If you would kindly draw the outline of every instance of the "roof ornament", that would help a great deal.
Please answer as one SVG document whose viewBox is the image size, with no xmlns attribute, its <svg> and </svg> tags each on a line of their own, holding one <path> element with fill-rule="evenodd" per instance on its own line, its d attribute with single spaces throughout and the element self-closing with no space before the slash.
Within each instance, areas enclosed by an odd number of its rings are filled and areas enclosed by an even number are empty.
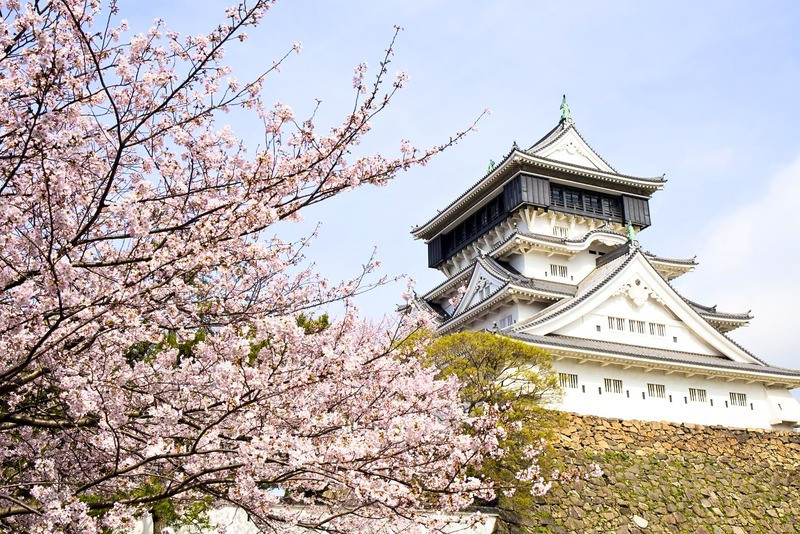
<svg viewBox="0 0 800 534">
<path fill-rule="evenodd" d="M 494 160 L 490 159 L 488 165 L 488 167 L 487 172 L 491 172 L 496 166 L 496 162 L 495 164 Z"/>
<path fill-rule="evenodd" d="M 632 224 L 630 220 L 628 220 L 626 226 L 627 233 L 628 239 L 628 240 L 632 245 L 635 241 L 635 231 Z"/>
<path fill-rule="evenodd" d="M 561 121 L 559 122 L 564 122 L 570 120 L 570 110 L 568 105 L 566 101 L 566 96 L 565 93 L 562 97 L 562 102 L 560 106 L 561 116 Z"/>
</svg>

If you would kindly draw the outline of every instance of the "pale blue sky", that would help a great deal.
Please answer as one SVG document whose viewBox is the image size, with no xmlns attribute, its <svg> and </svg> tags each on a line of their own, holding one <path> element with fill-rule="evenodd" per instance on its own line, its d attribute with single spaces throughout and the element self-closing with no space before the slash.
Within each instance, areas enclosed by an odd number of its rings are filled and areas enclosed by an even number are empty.
<svg viewBox="0 0 800 534">
<path fill-rule="evenodd" d="M 287 236 L 298 235 L 322 221 L 322 233 L 308 256 L 332 280 L 354 275 L 376 245 L 384 274 L 406 274 L 416 279 L 422 292 L 443 280 L 438 272 L 426 268 L 426 246 L 408 233 L 451 201 L 484 173 L 489 159 L 499 160 L 515 141 L 526 147 L 552 128 L 558 120 L 561 95 L 566 92 L 576 125 L 592 146 L 621 172 L 649 176 L 665 173 L 669 183 L 650 201 L 654 225 L 638 236 L 644 247 L 663 256 L 698 257 L 699 269 L 675 283 L 688 298 L 734 311 L 753 310 L 756 320 L 733 336 L 757 355 L 775 364 L 800 368 L 796 312 L 800 289 L 798 204 L 800 200 L 800 2 L 661 2 L 387 1 L 281 1 L 243 45 L 230 48 L 228 58 L 241 81 L 266 67 L 296 41 L 303 42 L 303 54 L 288 61 L 282 73 L 267 85 L 266 100 L 286 102 L 301 115 L 322 99 L 321 122 L 331 125 L 343 115 L 352 101 L 352 68 L 362 60 L 376 66 L 396 25 L 404 26 L 390 70 L 405 69 L 412 80 L 380 120 L 365 148 L 394 153 L 403 137 L 419 145 L 438 143 L 469 123 L 487 106 L 493 113 L 481 121 L 479 131 L 434 160 L 428 167 L 412 170 L 384 188 L 368 188 L 349 193 L 306 213 L 307 223 L 280 230 Z M 139 32 L 155 17 L 165 18 L 169 27 L 188 33 L 206 32 L 228 4 L 223 1 L 180 1 L 120 0 L 121 14 Z M 362 297 L 359 304 L 365 314 L 376 317 L 393 309 L 403 286 L 395 284 Z M 257 124 L 232 116 L 238 135 L 258 142 Z"/>
</svg>

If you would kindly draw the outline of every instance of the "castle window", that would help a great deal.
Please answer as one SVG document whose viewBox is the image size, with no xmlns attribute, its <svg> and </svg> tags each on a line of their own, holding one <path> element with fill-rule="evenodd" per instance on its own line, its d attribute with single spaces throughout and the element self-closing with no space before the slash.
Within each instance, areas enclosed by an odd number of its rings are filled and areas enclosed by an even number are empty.
<svg viewBox="0 0 800 534">
<path fill-rule="evenodd" d="M 706 390 L 704 389 L 689 388 L 689 399 L 693 402 L 705 403 L 707 398 Z"/>
<path fill-rule="evenodd" d="M 580 210 L 583 208 L 581 199 L 581 195 L 578 191 L 574 190 L 566 189 L 564 192 L 564 204 L 566 209 Z"/>
<path fill-rule="evenodd" d="M 652 384 L 648 383 L 647 386 L 648 392 L 648 396 L 654 398 L 665 398 L 666 395 L 665 390 L 665 386 L 661 384 Z"/>
<path fill-rule="evenodd" d="M 568 271 L 567 266 L 554 264 L 550 264 L 550 272 L 551 276 L 566 278 L 568 275 Z"/>
<path fill-rule="evenodd" d="M 665 325 L 656 323 L 649 323 L 650 336 L 651 335 L 665 336 Z"/>
<path fill-rule="evenodd" d="M 478 297 L 482 300 L 486 298 L 490 295 L 492 289 L 490 285 L 486 283 L 479 289 L 478 293 Z"/>
<path fill-rule="evenodd" d="M 609 316 L 608 319 L 609 329 L 614 330 L 625 331 L 625 319 L 621 318 L 613 317 Z"/>
<path fill-rule="evenodd" d="M 578 389 L 578 375 L 575 374 L 559 373 L 559 382 L 561 387 L 563 388 Z"/>
<path fill-rule="evenodd" d="M 512 325 L 513 323 L 513 319 L 512 315 L 509 314 L 501 319 L 498 323 L 499 328 L 504 328 Z"/>
<path fill-rule="evenodd" d="M 733 406 L 747 406 L 746 394 L 733 392 L 730 392 L 730 404 Z"/>
<path fill-rule="evenodd" d="M 618 394 L 622 394 L 623 391 L 622 380 L 605 378 L 604 381 L 605 392 L 610 393 Z"/>
<path fill-rule="evenodd" d="M 567 237 L 568 235 L 568 228 L 566 227 L 555 225 L 553 228 L 553 235 L 559 237 Z"/>
<path fill-rule="evenodd" d="M 621 219 L 623 212 L 621 199 L 590 191 L 574 189 L 564 186 L 556 184 L 551 184 L 550 189 L 551 194 L 550 201 L 551 206 L 584 213 L 591 215 L 598 215 L 604 218 Z"/>
<path fill-rule="evenodd" d="M 629 320 L 629 328 L 631 332 L 643 334 L 645 333 L 645 322 L 637 320 Z"/>
<path fill-rule="evenodd" d="M 603 205 L 601 197 L 597 195 L 589 193 L 584 193 L 584 210 L 590 213 L 603 214 Z"/>
</svg>

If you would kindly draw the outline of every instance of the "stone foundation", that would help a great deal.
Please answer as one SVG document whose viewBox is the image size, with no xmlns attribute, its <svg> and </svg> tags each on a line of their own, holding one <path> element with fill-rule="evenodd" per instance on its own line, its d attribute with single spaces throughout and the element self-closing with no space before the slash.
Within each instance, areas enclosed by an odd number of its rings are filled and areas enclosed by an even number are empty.
<svg viewBox="0 0 800 534">
<path fill-rule="evenodd" d="M 614 420 L 588 416 L 570 415 L 555 448 L 566 464 L 583 468 L 593 462 L 601 465 L 604 475 L 589 480 L 555 485 L 533 510 L 535 519 L 525 521 L 534 532 L 681 532 L 714 533 L 800 532 L 800 434 L 788 431 L 749 430 L 682 424 Z M 507 515 L 497 532 L 517 533 L 521 520 Z"/>
</svg>

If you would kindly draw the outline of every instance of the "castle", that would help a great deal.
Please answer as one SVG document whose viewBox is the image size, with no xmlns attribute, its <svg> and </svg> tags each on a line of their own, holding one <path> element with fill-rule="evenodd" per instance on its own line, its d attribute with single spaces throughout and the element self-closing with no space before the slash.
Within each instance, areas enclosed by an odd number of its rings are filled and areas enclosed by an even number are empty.
<svg viewBox="0 0 800 534">
<path fill-rule="evenodd" d="M 651 225 L 649 202 L 653 194 L 664 187 L 664 176 L 640 177 L 620 173 L 593 150 L 577 130 L 564 101 L 560 123 L 527 150 L 514 145 L 508 154 L 465 192 L 428 221 L 412 230 L 413 236 L 427 242 L 429 267 L 441 270 L 447 280 L 418 298 L 420 304 L 436 315 L 440 334 L 469 330 L 495 331 L 546 350 L 552 355 L 564 394 L 559 409 L 580 414 L 629 419 L 773 429 L 790 428 L 800 425 L 800 405 L 788 392 L 800 385 L 800 371 L 771 366 L 729 338 L 725 333 L 749 323 L 750 313 L 727 312 L 689 300 L 674 289 L 669 282 L 695 269 L 695 259 L 665 258 L 641 249 L 635 235 Z"/>
</svg>

